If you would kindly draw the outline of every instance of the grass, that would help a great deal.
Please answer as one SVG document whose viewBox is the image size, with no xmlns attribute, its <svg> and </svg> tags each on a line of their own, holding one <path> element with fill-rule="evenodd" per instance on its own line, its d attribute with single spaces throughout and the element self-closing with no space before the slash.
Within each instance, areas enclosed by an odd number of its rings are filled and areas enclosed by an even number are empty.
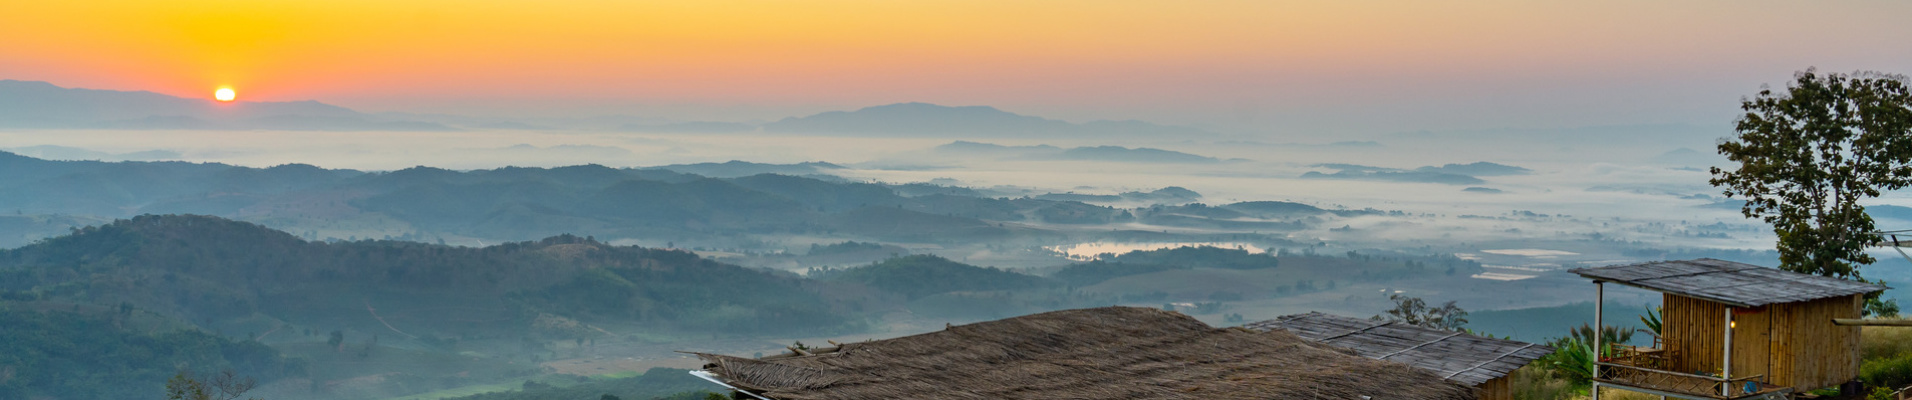
<svg viewBox="0 0 1912 400">
<path fill-rule="evenodd" d="M 1912 328 L 1900 327 L 1887 327 L 1869 326 L 1862 329 L 1861 353 L 1862 359 L 1869 360 L 1892 358 L 1912 353 Z"/>
</svg>

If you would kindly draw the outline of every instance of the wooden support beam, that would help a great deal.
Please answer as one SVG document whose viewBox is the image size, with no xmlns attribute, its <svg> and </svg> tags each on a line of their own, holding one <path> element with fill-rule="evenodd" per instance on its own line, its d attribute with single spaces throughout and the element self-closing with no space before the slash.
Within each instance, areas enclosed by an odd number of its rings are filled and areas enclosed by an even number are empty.
<svg viewBox="0 0 1912 400">
<path fill-rule="evenodd" d="M 1832 320 L 1833 324 L 1843 326 L 1882 326 L 1905 327 L 1912 327 L 1912 319 L 1856 319 L 1836 318 Z"/>
</svg>

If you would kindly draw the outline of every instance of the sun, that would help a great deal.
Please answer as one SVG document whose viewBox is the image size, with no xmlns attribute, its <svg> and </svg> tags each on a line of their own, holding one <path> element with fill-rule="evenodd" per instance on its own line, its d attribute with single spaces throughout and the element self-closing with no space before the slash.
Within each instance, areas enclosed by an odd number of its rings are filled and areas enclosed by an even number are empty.
<svg viewBox="0 0 1912 400">
<path fill-rule="evenodd" d="M 228 87 L 221 87 L 216 90 L 214 96 L 218 101 L 227 102 L 235 100 L 236 96 L 236 92 L 232 89 Z"/>
</svg>

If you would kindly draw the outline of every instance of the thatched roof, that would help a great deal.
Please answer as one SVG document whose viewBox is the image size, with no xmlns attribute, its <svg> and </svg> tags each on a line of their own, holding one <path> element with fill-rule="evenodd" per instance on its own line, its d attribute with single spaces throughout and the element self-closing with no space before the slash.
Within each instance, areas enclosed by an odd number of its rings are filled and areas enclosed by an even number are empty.
<svg viewBox="0 0 1912 400">
<path fill-rule="evenodd" d="M 1592 268 L 1573 269 L 1569 271 L 1597 281 L 1615 283 L 1722 303 L 1738 307 L 1756 307 L 1770 304 L 1789 303 L 1848 296 L 1886 290 L 1885 286 L 1828 277 L 1796 273 L 1749 264 L 1706 258 L 1691 260 L 1662 261 Z"/>
<path fill-rule="evenodd" d="M 704 368 L 732 386 L 776 400 L 869 399 L 1363 399 L 1474 399 L 1474 390 L 1408 365 L 1363 358 L 1283 332 L 1259 332 L 1238 328 L 1217 329 L 1182 314 L 1149 308 L 1112 307 L 1052 312 L 952 327 L 941 331 L 887 340 L 845 344 L 818 354 L 754 359 L 698 353 L 708 364 Z"/>
<path fill-rule="evenodd" d="M 1428 370 L 1439 376 L 1469 385 L 1478 385 L 1503 376 L 1553 351 L 1551 347 L 1523 342 L 1420 327 L 1398 322 L 1376 321 L 1313 312 L 1279 317 L 1271 320 L 1247 324 L 1246 328 L 1263 331 L 1280 330 L 1296 334 L 1302 338 L 1352 350 L 1364 357 L 1403 363 Z"/>
</svg>

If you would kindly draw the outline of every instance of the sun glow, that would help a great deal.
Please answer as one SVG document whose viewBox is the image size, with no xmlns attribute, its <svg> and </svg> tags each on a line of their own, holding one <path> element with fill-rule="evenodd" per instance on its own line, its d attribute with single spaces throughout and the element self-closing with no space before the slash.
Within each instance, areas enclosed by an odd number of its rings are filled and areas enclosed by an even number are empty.
<svg viewBox="0 0 1912 400">
<path fill-rule="evenodd" d="M 236 93 L 232 88 L 222 87 L 215 91 L 214 97 L 219 101 L 226 102 L 233 101 L 236 97 Z"/>
</svg>

